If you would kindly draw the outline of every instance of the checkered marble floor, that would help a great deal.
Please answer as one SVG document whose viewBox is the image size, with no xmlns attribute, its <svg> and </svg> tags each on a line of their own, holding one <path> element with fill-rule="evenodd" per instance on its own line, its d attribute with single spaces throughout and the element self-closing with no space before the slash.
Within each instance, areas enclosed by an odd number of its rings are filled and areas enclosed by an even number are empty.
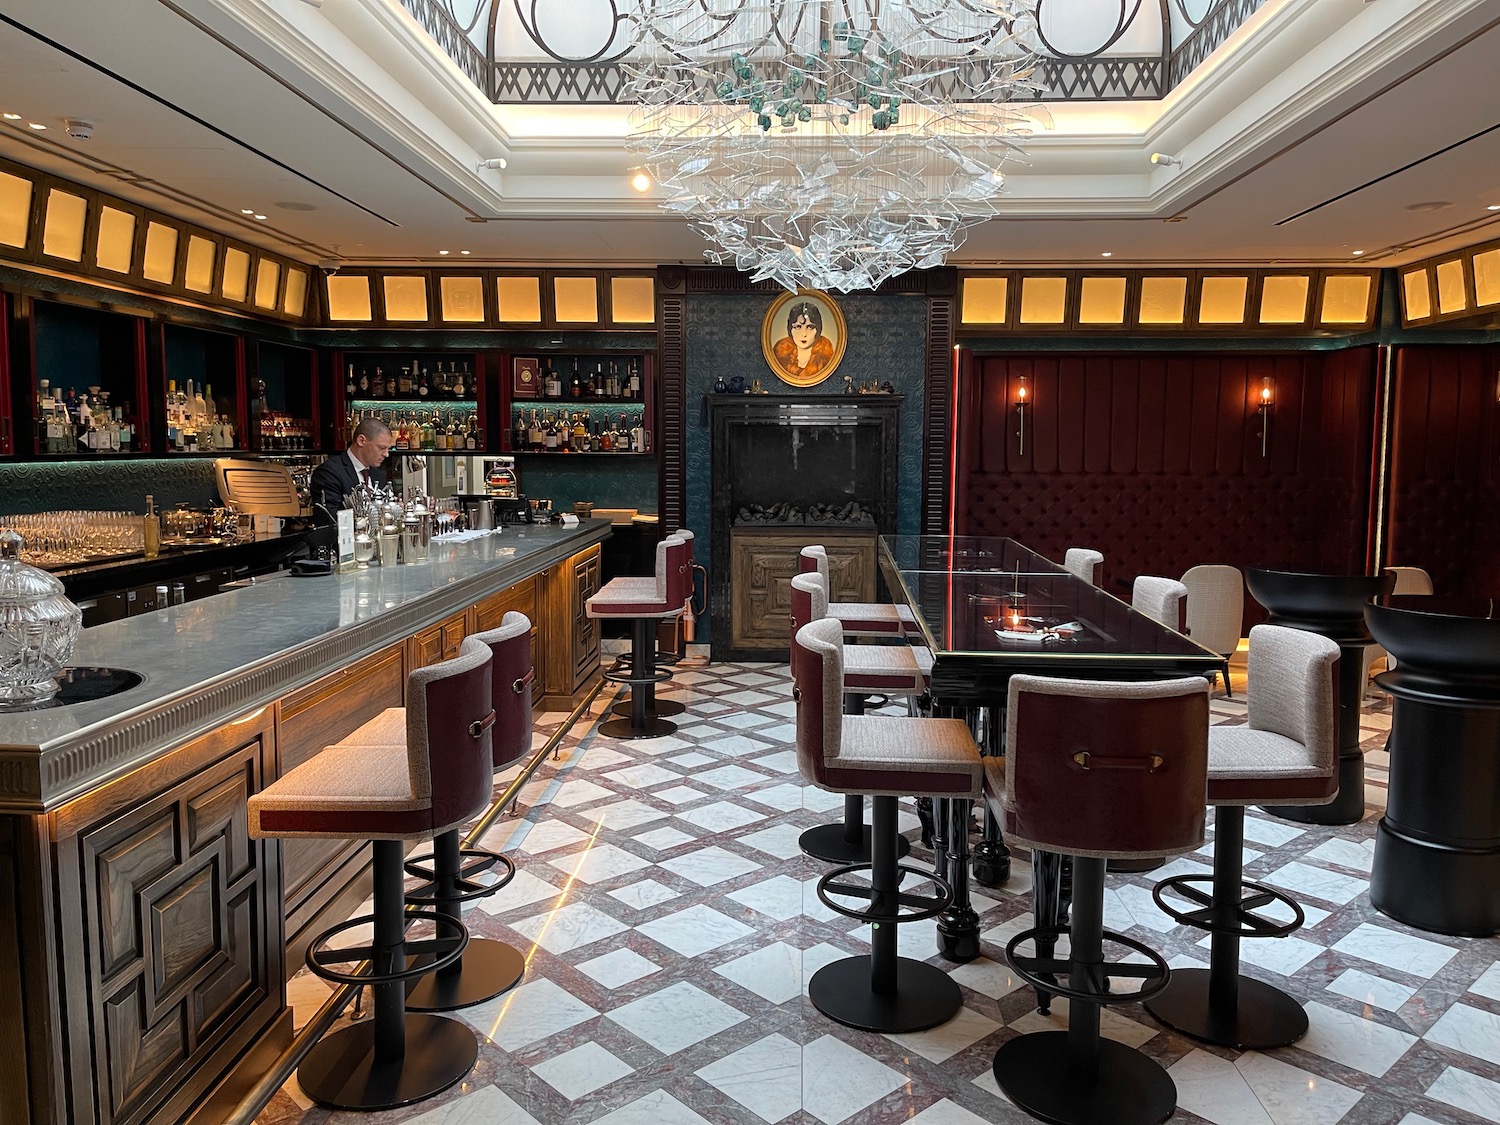
<svg viewBox="0 0 1500 1125">
<path fill-rule="evenodd" d="M 1030 924 L 1029 863 L 1019 854 L 1008 886 L 976 895 L 986 955 L 962 967 L 936 959 L 933 922 L 902 926 L 900 952 L 943 966 L 963 988 L 965 1006 L 953 1021 L 926 1033 L 893 1037 L 851 1031 L 823 1018 L 805 997 L 806 979 L 824 963 L 867 948 L 862 927 L 822 907 L 812 888 L 824 868 L 796 849 L 801 830 L 837 816 L 843 799 L 800 784 L 794 757 L 794 711 L 786 666 L 724 663 L 680 669 L 667 693 L 688 707 L 676 736 L 622 743 L 596 733 L 597 715 L 619 696 L 604 696 L 523 794 L 523 815 L 494 827 L 486 842 L 512 853 L 521 870 L 510 886 L 468 913 L 474 933 L 507 941 L 526 951 L 527 976 L 512 992 L 461 1014 L 482 1034 L 479 1063 L 465 1084 L 426 1104 L 375 1115 L 334 1114 L 311 1106 L 292 1081 L 258 1119 L 266 1125 L 354 1121 L 432 1125 L 762 1125 L 974 1124 L 1030 1121 L 998 1093 L 989 1066 L 997 1046 L 1018 1033 L 1065 1023 L 1066 1001 L 1045 1018 L 1002 961 L 1006 939 Z M 1253 810 L 1246 818 L 1246 875 L 1292 892 L 1307 912 L 1307 926 L 1285 939 L 1243 942 L 1245 970 L 1289 990 L 1306 1004 L 1312 1030 L 1294 1047 L 1264 1053 L 1205 1048 L 1162 1028 L 1135 1005 L 1105 1010 L 1104 1034 L 1138 1047 L 1168 1067 L 1178 1087 L 1180 1122 L 1220 1125 L 1463 1125 L 1500 1121 L 1500 940 L 1466 940 L 1419 933 L 1373 912 L 1367 894 L 1376 821 L 1384 805 L 1388 700 L 1373 689 L 1366 711 L 1367 816 L 1348 827 L 1299 826 Z M 1109 876 L 1105 923 L 1162 950 L 1174 967 L 1207 964 L 1207 937 L 1172 923 L 1151 904 L 1150 885 L 1170 873 L 1210 871 L 1211 843 L 1148 874 Z M 327 996 L 325 985 L 303 972 L 288 988 L 299 1026 Z M 1243 722 L 1243 696 L 1213 701 L 1216 722 Z M 538 746 L 565 716 L 548 713 L 537 723 Z M 904 808 L 902 825 L 922 860 L 915 816 Z"/>
</svg>

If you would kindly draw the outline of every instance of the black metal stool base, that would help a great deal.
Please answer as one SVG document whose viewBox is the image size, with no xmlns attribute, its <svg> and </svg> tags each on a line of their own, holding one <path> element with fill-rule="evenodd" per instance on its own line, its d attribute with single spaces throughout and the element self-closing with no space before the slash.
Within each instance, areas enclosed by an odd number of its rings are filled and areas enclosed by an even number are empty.
<svg viewBox="0 0 1500 1125">
<path fill-rule="evenodd" d="M 862 834 L 859 842 L 850 841 L 845 823 L 834 823 L 817 826 L 807 830 L 799 836 L 799 846 L 803 853 L 813 858 L 836 864 L 853 864 L 871 861 L 872 829 L 867 825 L 862 827 Z M 904 837 L 898 836 L 897 855 L 902 858 L 910 853 L 910 844 Z"/>
<path fill-rule="evenodd" d="M 475 1032 L 457 1020 L 429 1014 L 413 1014 L 405 1018 L 405 1049 L 403 1057 L 384 1063 L 375 1063 L 375 1020 L 366 1020 L 324 1037 L 309 1053 L 297 1070 L 298 1084 L 313 1101 L 330 1108 L 369 1111 L 402 1107 L 436 1095 L 462 1080 L 476 1064 L 478 1046 Z"/>
<path fill-rule="evenodd" d="M 999 841 L 984 840 L 973 847 L 972 854 L 972 877 L 974 882 L 987 887 L 1002 887 L 1009 881 L 1012 871 L 1012 858 L 1008 847 Z"/>
<path fill-rule="evenodd" d="M 1160 1022 L 1195 1039 L 1228 1047 L 1262 1050 L 1289 1045 L 1302 1037 L 1308 1029 L 1309 1022 L 1305 1011 L 1295 999 L 1281 990 L 1250 977 L 1239 975 L 1237 1002 L 1234 1012 L 1215 1012 L 1210 1000 L 1210 971 L 1206 969 L 1181 969 L 1173 972 L 1165 990 L 1145 1002 L 1144 1007 Z"/>
<path fill-rule="evenodd" d="M 519 983 L 525 972 L 525 958 L 518 950 L 505 943 L 488 939 L 471 938 L 459 963 L 447 971 L 435 972 L 421 978 L 408 994 L 405 1007 L 412 1012 L 448 1012 L 468 1007 L 501 995 Z"/>
<path fill-rule="evenodd" d="M 657 717 L 668 718 L 685 713 L 685 707 L 683 703 L 673 700 L 658 699 L 654 700 L 654 712 Z M 612 714 L 627 717 L 631 714 L 631 704 L 628 700 L 617 703 L 610 709 Z"/>
<path fill-rule="evenodd" d="M 1069 1073 L 1068 1033 L 1063 1030 L 1026 1034 L 1005 1043 L 997 1051 L 993 1065 L 995 1080 L 1006 1096 L 1031 1115 L 1058 1125 L 1159 1125 L 1175 1112 L 1177 1093 L 1174 1081 L 1158 1063 L 1137 1051 L 1107 1039 L 1099 1040 L 1097 1070 L 1089 1077 Z"/>
<path fill-rule="evenodd" d="M 895 986 L 892 992 L 876 993 L 871 989 L 872 956 L 856 956 L 837 961 L 818 970 L 809 982 L 809 997 L 819 1012 L 840 1024 L 862 1030 L 891 1034 L 914 1032 L 937 1026 L 952 1018 L 963 1004 L 959 986 L 943 971 L 926 963 L 903 957 L 896 958 Z"/>
<path fill-rule="evenodd" d="M 658 718 L 647 718 L 644 725 L 637 727 L 629 717 L 606 721 L 599 726 L 599 732 L 605 736 L 619 740 L 628 740 L 661 737 L 675 733 L 677 725 L 670 721 Z"/>
</svg>

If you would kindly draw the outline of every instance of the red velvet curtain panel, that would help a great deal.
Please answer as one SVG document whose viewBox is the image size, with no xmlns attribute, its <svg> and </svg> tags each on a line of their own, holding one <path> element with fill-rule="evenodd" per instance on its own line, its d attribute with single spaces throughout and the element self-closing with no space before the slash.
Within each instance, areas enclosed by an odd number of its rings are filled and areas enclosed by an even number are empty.
<svg viewBox="0 0 1500 1125">
<path fill-rule="evenodd" d="M 1121 594 L 1140 573 L 1177 577 L 1192 565 L 1211 562 L 1354 573 L 1365 569 L 1375 372 L 1373 347 L 1334 352 L 1253 355 L 1203 354 L 1042 355 L 978 357 L 961 389 L 956 526 L 958 533 L 1010 535 L 1056 559 L 1071 545 L 1090 546 L 1105 553 L 1105 588 Z M 1265 375 L 1273 379 L 1275 395 L 1265 456 L 1257 398 Z M 1016 400 L 1021 375 L 1028 379 L 1025 445 L 1021 446 Z"/>
<path fill-rule="evenodd" d="M 1429 571 L 1438 592 L 1500 596 L 1500 400 L 1500 347 L 1408 346 L 1397 349 L 1391 440 L 1387 565 L 1418 565 Z"/>
</svg>

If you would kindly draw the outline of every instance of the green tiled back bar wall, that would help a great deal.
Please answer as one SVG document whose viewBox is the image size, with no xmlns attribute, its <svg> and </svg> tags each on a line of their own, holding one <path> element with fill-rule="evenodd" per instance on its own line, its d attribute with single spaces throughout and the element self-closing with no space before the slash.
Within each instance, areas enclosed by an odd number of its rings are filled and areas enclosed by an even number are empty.
<svg viewBox="0 0 1500 1125">
<path fill-rule="evenodd" d="M 587 501 L 604 508 L 635 508 L 644 513 L 655 513 L 657 509 L 657 465 L 654 457 L 623 456 L 614 460 L 604 455 L 575 457 L 561 453 L 517 457 L 517 467 L 522 492 L 529 497 L 553 499 L 554 511 L 569 512 L 576 501 Z"/>
<path fill-rule="evenodd" d="M 23 514 L 55 510 L 145 511 L 145 494 L 152 493 L 159 508 L 169 508 L 184 502 L 200 508 L 218 504 L 212 459 L 131 458 L 131 459 L 0 464 L 0 513 Z"/>
</svg>

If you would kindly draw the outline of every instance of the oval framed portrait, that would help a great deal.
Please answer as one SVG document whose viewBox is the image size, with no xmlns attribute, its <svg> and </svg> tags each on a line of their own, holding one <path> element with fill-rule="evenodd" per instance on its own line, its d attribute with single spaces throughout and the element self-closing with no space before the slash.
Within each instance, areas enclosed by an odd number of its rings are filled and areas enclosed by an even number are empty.
<svg viewBox="0 0 1500 1125">
<path fill-rule="evenodd" d="M 812 387 L 826 380 L 841 362 L 846 348 L 847 335 L 844 317 L 837 303 L 824 291 L 801 289 L 794 293 L 784 293 L 771 304 L 763 319 L 761 337 L 764 356 L 773 373 L 785 383 L 798 387 Z"/>
</svg>

